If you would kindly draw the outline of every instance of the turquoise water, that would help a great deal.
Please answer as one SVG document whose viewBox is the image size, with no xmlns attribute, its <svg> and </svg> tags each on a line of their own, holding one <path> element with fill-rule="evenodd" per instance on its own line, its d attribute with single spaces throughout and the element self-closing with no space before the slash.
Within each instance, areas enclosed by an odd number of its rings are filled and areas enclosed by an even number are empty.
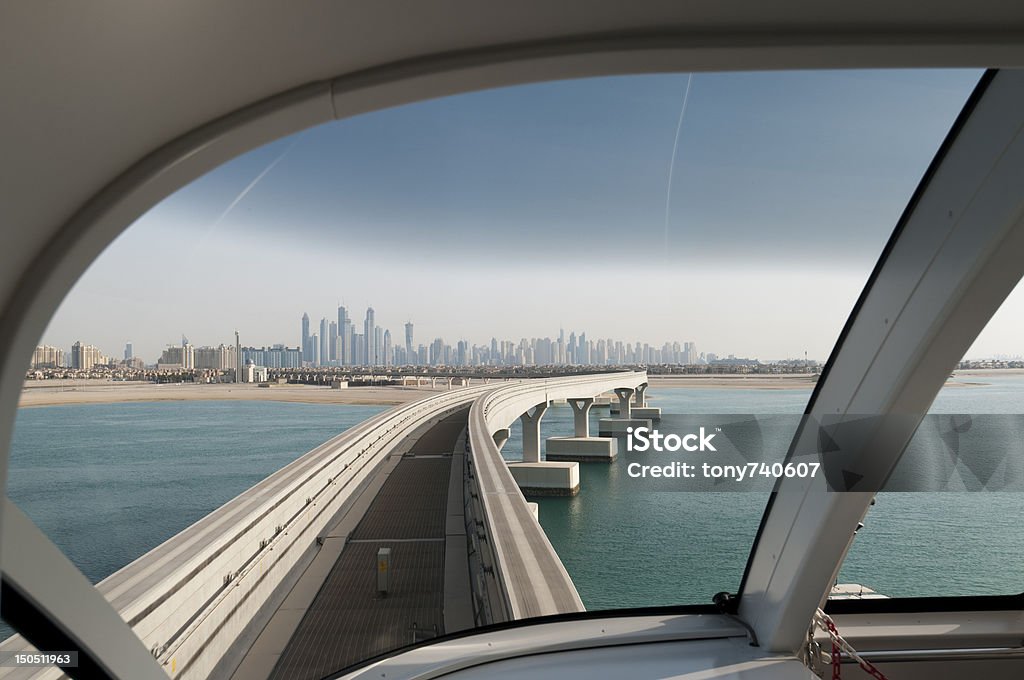
<svg viewBox="0 0 1024 680">
<path fill-rule="evenodd" d="M 99 404 L 29 408 L 18 412 L 10 462 L 8 495 L 38 525 L 93 582 L 97 582 L 169 538 L 278 469 L 337 434 L 386 408 L 378 406 L 333 405 L 232 401 Z"/>
<path fill-rule="evenodd" d="M 310 449 L 386 407 L 227 401 L 137 403 L 30 408 L 19 411 L 12 449 L 8 493 L 93 582 L 99 581 Z M 761 493 L 646 492 L 626 476 L 623 456 L 615 463 L 581 465 L 581 494 L 573 498 L 540 498 L 540 520 L 590 609 L 708 602 L 716 591 L 737 590 L 768 495 Z M 863 583 L 891 596 L 1013 593 L 1023 591 L 1024 495 L 1011 493 L 881 493 L 840 574 L 842 581 Z M 649 390 L 649 400 L 667 413 L 801 413 L 810 390 L 682 389 Z M 985 386 L 943 389 L 933 410 L 950 413 L 1024 413 L 1024 377 L 984 377 Z M 544 437 L 572 434 L 571 409 L 555 406 L 546 413 L 541 429 Z M 512 461 L 521 455 L 521 430 L 517 424 L 502 454 Z"/>
<path fill-rule="evenodd" d="M 581 465 L 581 494 L 572 498 L 530 498 L 540 504 L 540 522 L 564 562 L 588 609 L 708 603 L 717 591 L 737 591 L 767 500 L 767 493 L 711 493 L 646 491 L 626 474 L 627 456 L 620 456 L 616 463 Z M 895 597 L 1017 593 L 1024 590 L 1024 570 L 1019 563 L 1024 550 L 1024 495 L 1016 493 L 880 493 L 840 573 L 840 582 L 858 582 Z M 802 413 L 811 390 L 676 389 L 648 390 L 649 402 L 667 413 Z M 987 385 L 944 388 L 931 410 L 940 413 L 1024 413 L 1024 376 L 971 378 Z M 571 409 L 555 405 L 543 416 L 542 437 L 570 435 L 573 430 Z M 521 428 L 516 424 L 502 454 L 511 461 L 521 458 Z M 596 432 L 598 413 L 592 414 L 592 430 Z"/>
</svg>

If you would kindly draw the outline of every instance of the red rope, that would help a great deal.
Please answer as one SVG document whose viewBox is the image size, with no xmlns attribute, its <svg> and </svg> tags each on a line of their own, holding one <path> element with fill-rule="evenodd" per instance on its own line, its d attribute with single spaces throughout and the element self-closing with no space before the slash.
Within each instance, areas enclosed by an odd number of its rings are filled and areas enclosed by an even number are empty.
<svg viewBox="0 0 1024 680">
<path fill-rule="evenodd" d="M 831 634 L 831 654 L 832 680 L 841 680 L 841 650 L 838 642 L 839 636 L 838 632 L 831 618 L 823 617 L 828 629 Z M 888 680 L 883 673 L 866 660 L 858 660 L 859 667 L 877 680 Z"/>
</svg>

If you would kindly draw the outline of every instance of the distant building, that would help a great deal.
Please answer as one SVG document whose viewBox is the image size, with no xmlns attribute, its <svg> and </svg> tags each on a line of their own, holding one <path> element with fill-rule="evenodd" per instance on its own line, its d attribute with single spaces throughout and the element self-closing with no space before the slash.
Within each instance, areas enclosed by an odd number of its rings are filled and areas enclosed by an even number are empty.
<svg viewBox="0 0 1024 680">
<path fill-rule="evenodd" d="M 236 369 L 236 347 L 222 344 L 216 347 L 199 347 L 194 349 L 194 369 L 225 371 Z"/>
<path fill-rule="evenodd" d="M 405 324 L 405 340 L 406 362 L 410 364 L 414 364 L 417 363 L 413 347 L 414 335 L 414 324 L 410 321 Z"/>
<path fill-rule="evenodd" d="M 377 358 L 375 354 L 376 335 L 375 314 L 373 307 L 368 307 L 364 322 L 364 340 L 366 347 L 365 355 L 361 364 L 368 366 L 375 366 Z"/>
<path fill-rule="evenodd" d="M 353 327 L 345 306 L 338 306 L 338 353 L 337 358 L 340 365 L 353 365 Z"/>
<path fill-rule="evenodd" d="M 242 373 L 242 382 L 251 383 L 266 383 L 269 375 L 267 367 L 257 366 L 250 361 L 245 366 Z"/>
<path fill-rule="evenodd" d="M 329 365 L 330 361 L 330 336 L 328 320 L 322 317 L 319 327 L 319 342 L 318 365 L 323 366 Z"/>
<path fill-rule="evenodd" d="M 134 357 L 133 346 L 131 342 L 127 342 L 124 349 L 124 354 L 123 359 L 127 362 L 131 361 Z"/>
<path fill-rule="evenodd" d="M 301 352 L 299 348 L 291 348 L 280 345 L 275 345 L 271 347 L 246 347 L 241 349 L 243 365 L 251 362 L 255 365 L 270 368 L 302 368 Z"/>
<path fill-rule="evenodd" d="M 158 360 L 157 365 L 158 370 L 179 370 L 184 369 L 184 347 L 175 345 L 169 345 L 163 352 Z"/>
<path fill-rule="evenodd" d="M 339 326 L 335 321 L 331 321 L 329 327 L 329 361 L 334 362 L 339 362 L 338 348 Z"/>
<path fill-rule="evenodd" d="M 31 369 L 44 368 L 60 368 L 65 366 L 65 353 L 63 349 L 47 345 L 37 346 L 33 354 L 31 365 Z"/>
<path fill-rule="evenodd" d="M 304 313 L 302 317 L 301 329 L 301 339 L 302 357 L 304 362 L 314 363 L 315 357 L 311 346 L 310 325 L 308 313 Z"/>
<path fill-rule="evenodd" d="M 71 353 L 71 368 L 86 371 L 91 370 L 93 366 L 105 363 L 105 358 L 97 347 L 90 345 L 84 345 L 79 341 L 72 346 Z"/>
</svg>

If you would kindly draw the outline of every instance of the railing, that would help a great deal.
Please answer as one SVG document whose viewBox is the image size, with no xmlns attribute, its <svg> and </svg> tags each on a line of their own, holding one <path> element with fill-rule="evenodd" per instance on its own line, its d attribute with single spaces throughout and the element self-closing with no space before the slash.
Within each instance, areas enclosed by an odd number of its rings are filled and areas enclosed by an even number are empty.
<svg viewBox="0 0 1024 680">
<path fill-rule="evenodd" d="M 484 536 L 480 544 L 491 552 L 488 561 L 496 572 L 493 579 L 500 591 L 497 607 L 490 605 L 490 616 L 495 621 L 583 611 L 584 606 L 572 581 L 545 534 L 530 511 L 492 437 L 495 432 L 508 426 L 525 411 L 538 404 L 556 399 L 588 397 L 619 387 L 635 387 L 647 381 L 646 372 L 636 371 L 574 377 L 533 380 L 493 388 L 475 400 L 469 414 L 470 467 L 470 497 L 483 509 L 478 520 L 482 525 Z"/>
</svg>

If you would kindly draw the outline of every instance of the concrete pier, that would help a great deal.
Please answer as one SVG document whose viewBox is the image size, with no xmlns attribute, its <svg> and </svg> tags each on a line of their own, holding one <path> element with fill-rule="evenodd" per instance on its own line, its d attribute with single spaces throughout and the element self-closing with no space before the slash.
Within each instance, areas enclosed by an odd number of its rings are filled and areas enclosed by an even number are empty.
<svg viewBox="0 0 1024 680">
<path fill-rule="evenodd" d="M 617 456 L 617 442 L 612 438 L 590 437 L 589 424 L 589 416 L 594 403 L 594 398 L 576 398 L 567 400 L 574 412 L 574 437 L 553 437 L 546 440 L 546 461 L 611 462 Z"/>
<path fill-rule="evenodd" d="M 546 461 L 611 462 L 617 457 L 617 442 L 614 438 L 604 437 L 554 437 L 546 439 Z"/>
<path fill-rule="evenodd" d="M 627 435 L 627 428 L 631 427 L 635 429 L 641 427 L 652 428 L 652 421 L 649 419 L 631 418 L 601 418 L 599 421 L 599 435 L 606 436 Z"/>
<path fill-rule="evenodd" d="M 534 463 L 524 462 L 522 463 L 509 463 L 508 468 L 524 495 L 543 496 L 573 496 L 579 493 L 580 487 L 579 462 L 538 462 Z"/>
<path fill-rule="evenodd" d="M 661 407 L 641 406 L 634 406 L 631 410 L 631 414 L 633 418 L 649 419 L 654 420 L 660 420 L 661 416 Z"/>
<path fill-rule="evenodd" d="M 510 428 L 504 428 L 497 431 L 493 434 L 493 439 L 499 451 L 500 451 L 507 442 L 510 437 Z"/>
</svg>

